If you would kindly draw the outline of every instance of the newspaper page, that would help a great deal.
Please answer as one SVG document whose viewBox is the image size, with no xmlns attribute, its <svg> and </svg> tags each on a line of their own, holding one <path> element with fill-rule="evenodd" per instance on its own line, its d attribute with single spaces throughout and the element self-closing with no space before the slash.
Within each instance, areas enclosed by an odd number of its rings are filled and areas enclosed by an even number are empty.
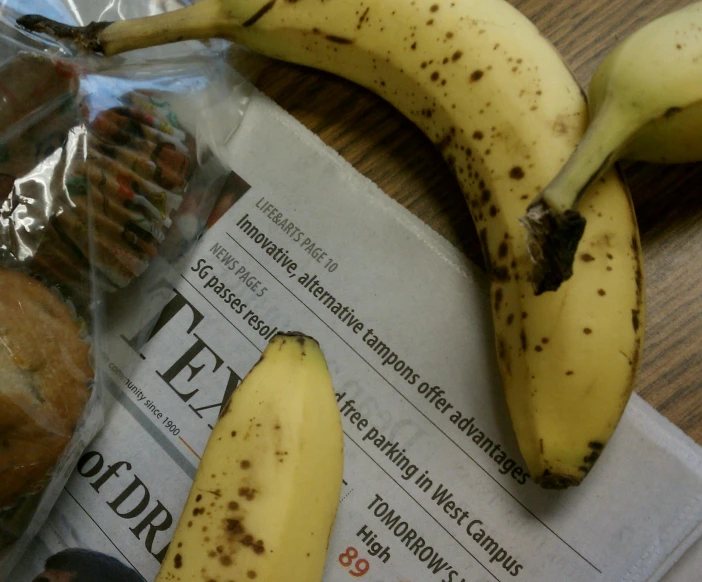
<svg viewBox="0 0 702 582">
<path fill-rule="evenodd" d="M 607 451 L 581 486 L 564 492 L 543 491 L 530 480 L 515 441 L 503 400 L 494 353 L 486 280 L 461 254 L 356 172 L 267 98 L 256 94 L 239 129 L 221 153 L 234 172 L 195 251 L 163 280 L 148 282 L 153 299 L 166 305 L 155 323 L 133 317 L 127 308 L 115 312 L 108 347 L 102 355 L 107 366 L 110 412 L 106 428 L 86 450 L 50 518 L 12 580 L 29 582 L 58 563 L 51 558 L 71 557 L 101 565 L 102 581 L 113 567 L 122 580 L 153 580 L 163 559 L 209 435 L 222 407 L 277 330 L 298 330 L 317 338 L 329 362 L 345 432 L 345 471 L 340 509 L 328 553 L 324 582 L 344 582 L 355 578 L 375 582 L 558 582 L 659 580 L 672 556 L 679 555 L 699 537 L 702 518 L 702 466 L 699 447 L 634 395 Z"/>
</svg>

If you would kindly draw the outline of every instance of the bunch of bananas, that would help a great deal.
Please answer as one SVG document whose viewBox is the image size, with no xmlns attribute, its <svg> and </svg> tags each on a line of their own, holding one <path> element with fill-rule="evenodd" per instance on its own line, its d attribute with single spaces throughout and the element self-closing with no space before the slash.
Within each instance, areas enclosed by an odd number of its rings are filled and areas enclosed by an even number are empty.
<svg viewBox="0 0 702 582">
<path fill-rule="evenodd" d="M 644 287 L 640 239 L 629 194 L 611 166 L 619 157 L 667 163 L 702 160 L 702 141 L 692 131 L 700 125 L 702 89 L 699 55 L 702 44 L 702 2 L 650 23 L 620 44 L 599 67 L 590 84 L 589 104 L 556 50 L 520 12 L 503 0 L 301 0 L 201 0 L 192 6 L 154 17 L 70 29 L 31 15 L 19 21 L 28 28 L 71 38 L 90 49 L 107 55 L 187 39 L 226 38 L 267 56 L 326 70 L 365 86 L 396 106 L 436 144 L 459 182 L 479 232 L 491 284 L 490 297 L 502 383 L 519 446 L 533 480 L 550 489 L 578 485 L 593 466 L 614 431 L 630 396 L 641 354 L 644 323 Z M 288 580 L 320 580 L 321 568 L 303 575 L 279 577 Z M 248 378 L 235 396 L 232 411 L 245 404 Z M 168 580 L 190 579 L 168 564 Z M 334 516 L 329 506 L 318 524 L 321 531 Z M 325 495 L 334 497 L 339 476 L 334 464 L 334 480 Z M 326 411 L 337 422 L 331 400 Z M 197 509 L 192 497 L 185 511 Z M 291 473 L 289 487 L 300 486 Z M 262 413 L 270 420 L 273 409 Z"/>
</svg>

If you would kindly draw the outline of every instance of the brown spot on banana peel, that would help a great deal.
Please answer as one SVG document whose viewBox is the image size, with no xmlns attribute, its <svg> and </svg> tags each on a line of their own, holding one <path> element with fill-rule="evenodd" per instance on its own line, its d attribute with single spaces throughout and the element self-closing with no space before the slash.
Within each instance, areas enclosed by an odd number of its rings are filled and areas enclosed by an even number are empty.
<svg viewBox="0 0 702 582">
<path fill-rule="evenodd" d="M 495 291 L 494 296 L 494 302 L 493 307 L 495 314 L 499 313 L 501 306 L 503 298 L 503 292 L 502 288 L 498 287 Z"/>
<path fill-rule="evenodd" d="M 366 7 L 365 11 L 362 14 L 359 19 L 359 21 L 356 27 L 357 30 L 360 30 L 364 22 L 366 22 L 370 8 Z M 415 43 L 412 48 L 414 49 L 416 45 L 416 43 Z"/>
<path fill-rule="evenodd" d="M 640 360 L 641 352 L 641 338 L 637 337 L 635 341 L 634 349 L 630 363 L 630 372 L 629 385 L 633 386 L 638 368 Z M 629 399 L 630 395 L 630 391 L 626 391 L 624 394 L 624 407 Z"/>
<path fill-rule="evenodd" d="M 640 325 L 640 320 L 639 318 L 640 314 L 640 310 L 638 309 L 632 309 L 632 325 L 635 332 L 638 332 Z"/>
<path fill-rule="evenodd" d="M 239 496 L 251 501 L 256 497 L 257 490 L 249 487 L 240 487 L 238 492 Z"/>
<path fill-rule="evenodd" d="M 506 373 L 511 376 L 511 364 L 507 347 L 504 338 L 501 336 L 497 336 L 497 351 L 498 359 L 503 363 L 504 367 Z"/>
<path fill-rule="evenodd" d="M 435 147 L 442 153 L 445 153 L 445 150 L 451 145 L 452 141 L 452 134 L 453 133 L 449 132 L 439 141 L 435 143 Z"/>
<path fill-rule="evenodd" d="M 271 0 L 265 4 L 252 16 L 244 22 L 242 24 L 243 27 L 249 27 L 254 24 L 275 6 L 276 0 Z"/>
<path fill-rule="evenodd" d="M 525 174 L 524 169 L 519 166 L 515 166 L 510 170 L 509 174 L 510 178 L 516 180 L 520 180 L 524 178 Z"/>
<path fill-rule="evenodd" d="M 635 275 L 636 293 L 636 297 L 637 307 L 640 308 L 643 303 L 643 274 L 641 265 L 638 261 L 637 263 Z M 632 250 L 634 254 L 634 258 L 639 256 L 639 250 L 638 241 L 635 236 L 632 239 Z"/>
<path fill-rule="evenodd" d="M 600 456 L 604 446 L 602 443 L 596 441 L 592 441 L 587 445 L 590 449 L 591 453 L 583 458 L 583 465 L 579 466 L 579 471 L 583 473 L 583 478 L 588 474 Z"/>
<path fill-rule="evenodd" d="M 495 265 L 490 271 L 490 276 L 491 280 L 498 282 L 504 283 L 510 281 L 511 277 L 508 268 L 502 265 Z"/>
<path fill-rule="evenodd" d="M 332 42 L 340 44 L 353 44 L 353 40 L 348 38 L 335 35 L 325 35 L 325 39 L 331 42 Z"/>
</svg>

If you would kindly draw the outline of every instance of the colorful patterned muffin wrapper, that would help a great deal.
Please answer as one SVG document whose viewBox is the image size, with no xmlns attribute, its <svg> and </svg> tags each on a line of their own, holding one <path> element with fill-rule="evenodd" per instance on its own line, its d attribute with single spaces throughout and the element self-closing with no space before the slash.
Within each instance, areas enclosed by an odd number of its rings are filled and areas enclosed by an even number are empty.
<svg viewBox="0 0 702 582">
<path fill-rule="evenodd" d="M 94 230 L 100 238 L 113 237 L 115 232 L 141 256 L 152 257 L 158 253 L 158 245 L 161 241 L 152 236 L 148 231 L 141 228 L 140 219 L 126 220 L 124 214 L 119 211 L 115 212 L 105 211 L 104 206 L 95 205 L 95 199 L 101 195 L 98 190 L 90 185 L 88 194 L 81 196 L 75 196 L 71 198 L 71 206 L 66 205 L 56 218 L 63 220 L 64 215 L 69 215 Z"/>
<path fill-rule="evenodd" d="M 65 183 L 70 197 L 79 196 L 83 193 L 81 180 L 88 183 L 95 188 L 110 202 L 143 217 L 154 225 L 153 229 L 149 228 L 157 238 L 163 239 L 162 229 L 170 226 L 168 215 L 172 210 L 180 205 L 181 196 L 174 197 L 163 190 L 157 191 L 148 187 L 141 178 L 129 170 L 114 163 L 94 150 L 89 149 L 87 159 L 76 162 L 71 169 L 71 177 Z M 105 204 L 105 211 L 109 207 Z"/>
<path fill-rule="evenodd" d="M 136 93 L 130 93 L 121 100 L 129 104 L 98 112 L 90 124 L 87 139 L 87 157 L 71 165 L 66 182 L 68 205 L 56 218 L 56 228 L 86 257 L 93 251 L 92 261 L 96 269 L 120 288 L 145 271 L 171 225 L 170 215 L 180 207 L 191 166 L 185 132 L 170 123 L 174 115 L 165 111 L 168 101 L 161 101 Z M 88 232 L 91 228 L 95 234 L 93 241 L 88 245 Z M 164 183 L 171 184 L 170 188 L 163 187 Z"/>
<path fill-rule="evenodd" d="M 152 120 L 158 120 L 161 131 L 174 133 L 179 132 L 179 139 L 186 142 L 186 134 L 179 123 L 177 115 L 173 111 L 167 97 L 152 91 L 133 91 L 121 97 L 122 102 L 133 107 L 137 111 L 143 112 L 149 116 Z"/>
<path fill-rule="evenodd" d="M 181 168 L 188 164 L 188 158 L 173 150 L 163 148 L 154 162 L 151 158 L 145 158 L 137 152 L 126 147 L 109 144 L 96 139 L 91 145 L 98 152 L 112 159 L 117 163 L 131 170 L 146 180 L 154 182 L 164 189 L 176 191 L 183 191 L 187 184 L 187 175 Z"/>
<path fill-rule="evenodd" d="M 123 224 L 132 223 L 136 225 L 158 242 L 163 242 L 168 224 L 160 220 L 158 214 L 149 202 L 143 197 L 131 197 L 124 194 L 124 190 L 114 178 L 105 174 L 101 168 L 81 161 L 74 166 L 70 175 L 64 182 L 68 197 L 67 204 L 79 207 L 87 207 L 90 211 L 108 216 Z"/>
<path fill-rule="evenodd" d="M 66 211 L 56 216 L 56 224 L 85 257 L 89 257 L 94 267 L 109 278 L 119 287 L 127 285 L 132 279 L 145 271 L 148 266 L 148 262 L 143 254 L 137 252 L 132 247 L 122 240 L 121 233 L 124 227 L 118 224 L 104 232 L 100 232 L 90 240 L 88 224 L 80 220 L 75 212 Z"/>
<path fill-rule="evenodd" d="M 43 222 L 50 218 L 50 223 L 37 230 L 41 240 L 36 243 L 38 250 L 32 261 L 52 281 L 77 291 L 86 289 L 81 285 L 76 285 L 75 280 L 89 280 L 90 263 L 101 280 L 100 286 L 110 290 L 123 287 L 146 270 L 151 259 L 157 255 L 171 225 L 170 215 L 181 206 L 193 166 L 193 141 L 180 126 L 166 99 L 135 92 L 111 101 L 116 107 L 93 114 L 90 99 L 84 99 L 79 105 L 72 101 L 53 112 L 48 118 L 25 131 L 22 136 L 0 145 L 0 198 L 14 200 L 2 213 L 12 215 L 18 220 L 27 213 L 11 205 L 27 203 L 26 195 L 46 196 L 40 179 L 33 185 L 26 183 L 26 177 L 41 166 L 43 160 L 61 150 L 61 155 L 51 179 L 51 195 L 44 202 L 52 207 Z M 15 201 L 11 196 L 16 179 L 25 177 L 21 195 Z M 93 120 L 83 129 L 79 126 L 81 118 Z"/>
<path fill-rule="evenodd" d="M 130 147 L 151 157 L 158 154 L 159 150 L 169 145 L 184 156 L 188 155 L 187 146 L 174 136 L 143 124 L 131 117 L 126 116 L 124 107 L 100 112 L 90 123 L 90 128 L 93 133 L 107 142 Z"/>
</svg>

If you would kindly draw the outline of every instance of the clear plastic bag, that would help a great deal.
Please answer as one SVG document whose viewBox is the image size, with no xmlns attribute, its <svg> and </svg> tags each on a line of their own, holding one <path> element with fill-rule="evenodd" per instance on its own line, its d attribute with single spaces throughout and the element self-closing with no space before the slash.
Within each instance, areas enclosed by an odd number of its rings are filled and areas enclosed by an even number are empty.
<svg viewBox="0 0 702 582">
<path fill-rule="evenodd" d="M 120 292 L 127 287 L 150 288 L 144 281 L 157 280 L 171 263 L 181 259 L 200 235 L 228 173 L 207 145 L 214 126 L 212 115 L 222 101 L 238 100 L 238 115 L 225 120 L 229 132 L 234 130 L 245 110 L 250 88 L 217 55 L 203 47 L 178 47 L 179 54 L 145 52 L 118 59 L 97 59 L 73 55 L 68 48 L 25 35 L 13 26 L 14 8 L 11 0 L 0 2 L 0 580 L 4 579 L 47 516 L 83 449 L 98 432 L 106 415 L 101 389 L 100 341 L 108 307 L 120 303 Z M 76 3 L 22 1 L 20 8 L 75 18 Z M 163 307 L 149 296 L 129 308 L 149 322 Z M 101 16 L 93 10 L 115 7 L 115 3 L 86 3 L 89 20 Z"/>
</svg>

